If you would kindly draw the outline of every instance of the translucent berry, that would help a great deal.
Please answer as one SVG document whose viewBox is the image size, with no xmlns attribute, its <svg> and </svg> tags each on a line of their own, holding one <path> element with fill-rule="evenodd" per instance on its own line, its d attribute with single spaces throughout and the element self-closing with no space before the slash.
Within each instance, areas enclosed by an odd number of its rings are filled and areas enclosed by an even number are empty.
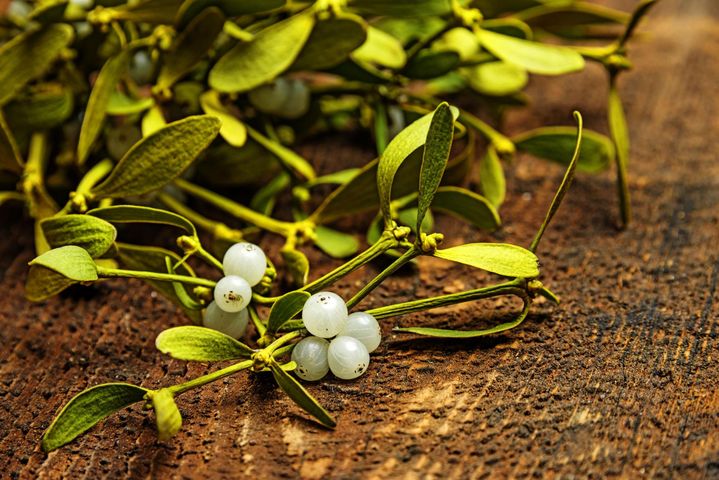
<svg viewBox="0 0 719 480">
<path fill-rule="evenodd" d="M 260 110 L 266 113 L 275 114 L 281 111 L 290 94 L 290 86 L 287 79 L 283 78 L 277 78 L 273 83 L 269 84 L 263 85 L 249 92 L 248 96 L 250 103 Z"/>
<path fill-rule="evenodd" d="M 348 336 L 356 339 L 363 343 L 370 353 L 374 351 L 379 345 L 381 341 L 381 330 L 377 321 L 372 315 L 364 312 L 356 312 L 348 315 L 348 321 L 345 327 L 338 335 L 343 336 Z"/>
<path fill-rule="evenodd" d="M 360 376 L 366 371 L 370 360 L 369 353 L 363 343 L 354 338 L 346 336 L 338 336 L 330 342 L 328 350 L 328 360 L 329 368 L 336 377 L 347 380 L 356 378 Z"/>
<path fill-rule="evenodd" d="M 258 284 L 264 276 L 267 265 L 267 260 L 265 255 L 261 248 L 254 244 L 246 242 L 242 242 L 232 245 L 226 252 L 223 259 L 223 267 L 225 275 L 236 275 L 243 278 L 252 286 Z"/>
<path fill-rule="evenodd" d="M 336 336 L 345 326 L 347 322 L 348 313 L 346 305 L 342 298 L 336 294 L 331 292 L 318 292 L 310 297 L 305 303 L 302 312 L 302 319 L 306 329 L 313 335 L 324 338 L 330 338 Z"/>
<path fill-rule="evenodd" d="M 207 307 L 203 316 L 203 325 L 208 328 L 214 329 L 234 338 L 239 339 L 244 335 L 249 319 L 249 314 L 246 308 L 234 313 L 226 312 L 219 307 L 214 300 Z"/>
<path fill-rule="evenodd" d="M 309 381 L 315 381 L 324 377 L 329 372 L 328 359 L 328 354 L 329 342 L 325 339 L 314 336 L 310 336 L 303 339 L 296 344 L 292 352 L 291 358 L 297 365 L 295 372 L 301 379 Z"/>
<path fill-rule="evenodd" d="M 228 275 L 219 280 L 216 285 L 214 291 L 214 299 L 218 307 L 224 311 L 231 313 L 238 312 L 247 307 L 250 302 L 252 293 L 251 287 L 244 278 L 234 275 Z"/>
<path fill-rule="evenodd" d="M 310 100 L 310 91 L 303 81 L 295 79 L 288 80 L 289 90 L 288 97 L 281 109 L 277 114 L 283 117 L 292 119 L 297 118 L 308 112 Z"/>
</svg>

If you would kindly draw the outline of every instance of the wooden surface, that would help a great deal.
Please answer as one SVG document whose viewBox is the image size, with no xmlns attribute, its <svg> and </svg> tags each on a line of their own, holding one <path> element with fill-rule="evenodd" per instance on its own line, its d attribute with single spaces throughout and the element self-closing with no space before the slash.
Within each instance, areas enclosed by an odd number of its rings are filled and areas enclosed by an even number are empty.
<svg viewBox="0 0 719 480">
<path fill-rule="evenodd" d="M 631 170 L 635 222 L 627 232 L 617 231 L 615 189 L 611 175 L 579 176 L 539 252 L 543 267 L 542 280 L 564 298 L 560 308 L 541 304 L 519 329 L 489 339 L 467 342 L 409 341 L 390 332 L 395 324 L 478 325 L 506 312 L 506 305 L 483 302 L 385 321 L 386 340 L 374 355 L 368 373 L 355 382 L 327 381 L 310 388 L 340 421 L 336 432 L 316 427 L 265 379 L 243 374 L 179 397 L 185 422 L 181 433 L 169 443 L 156 442 L 152 415 L 135 407 L 111 418 L 70 445 L 47 456 L 39 450 L 39 438 L 58 408 L 82 388 L 106 381 L 129 381 L 153 388 L 205 373 L 215 367 L 170 360 L 154 350 L 154 337 L 165 328 L 187 322 L 172 306 L 138 282 L 112 281 L 86 292 L 31 305 L 23 299 L 22 288 L 30 253 L 29 225 L 16 221 L 19 210 L 0 213 L 0 478 L 484 478 L 488 477 L 637 478 L 719 478 L 719 371 L 717 363 L 719 248 L 719 167 L 716 142 L 719 130 L 719 6 L 715 0 L 663 1 L 644 26 L 650 34 L 631 48 L 637 70 L 621 79 L 634 143 Z M 533 91 L 549 90 L 537 99 L 532 114 L 512 115 L 507 129 L 512 132 L 543 123 L 571 123 L 571 109 L 581 108 L 589 127 L 603 130 L 605 86 L 602 70 L 592 67 L 585 73 L 557 82 L 534 80 Z M 511 199 L 501 210 L 506 223 L 498 238 L 527 245 L 561 177 L 561 169 L 521 157 L 510 176 Z M 437 261 L 422 261 L 416 271 L 407 270 L 367 300 L 371 306 L 480 285 L 475 273 Z M 331 145 L 305 151 L 323 162 L 355 158 L 350 150 Z M 438 225 L 455 241 L 487 238 L 444 218 Z M 370 276 L 359 272 L 338 287 L 346 295 Z M 324 262 L 315 273 L 332 267 Z"/>
</svg>

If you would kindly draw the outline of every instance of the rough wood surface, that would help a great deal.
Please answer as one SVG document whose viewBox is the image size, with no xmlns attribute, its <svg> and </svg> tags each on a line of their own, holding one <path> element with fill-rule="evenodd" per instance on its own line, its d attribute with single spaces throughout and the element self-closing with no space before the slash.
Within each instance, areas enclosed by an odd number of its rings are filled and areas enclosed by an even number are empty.
<svg viewBox="0 0 719 480">
<path fill-rule="evenodd" d="M 506 312 L 506 305 L 482 302 L 385 321 L 386 340 L 374 355 L 368 374 L 354 382 L 327 381 L 310 389 L 340 420 L 336 432 L 318 428 L 264 379 L 241 375 L 180 397 L 178 402 L 186 423 L 173 442 L 157 442 L 151 415 L 135 407 L 109 419 L 72 444 L 47 456 L 39 450 L 39 438 L 58 408 L 82 388 L 106 381 L 128 381 L 155 388 L 201 374 L 214 367 L 170 360 L 154 350 L 154 337 L 163 329 L 186 321 L 174 308 L 139 282 L 109 281 L 86 294 L 60 297 L 38 305 L 25 302 L 22 291 L 27 261 L 31 258 L 29 224 L 15 221 L 21 212 L 5 210 L 0 216 L 0 478 L 451 478 L 532 477 L 719 478 L 719 371 L 717 364 L 719 317 L 719 170 L 716 141 L 719 131 L 719 5 L 713 0 L 661 2 L 643 29 L 652 33 L 631 49 L 637 69 L 621 81 L 633 137 L 632 187 L 636 222 L 625 233 L 613 227 L 616 216 L 615 186 L 611 175 L 579 176 L 539 252 L 543 265 L 543 281 L 564 297 L 561 307 L 540 306 L 520 328 L 489 339 L 467 342 L 414 342 L 390 333 L 393 324 L 473 325 Z M 589 127 L 603 130 L 605 85 L 602 70 L 592 67 L 585 73 L 557 82 L 535 80 L 534 88 L 550 89 L 537 99 L 531 115 L 511 116 L 508 129 L 513 132 L 541 123 L 571 123 L 571 109 L 581 108 Z M 527 245 L 562 175 L 560 168 L 522 157 L 510 177 L 511 199 L 501 210 L 506 223 L 499 237 Z M 367 299 L 367 306 L 472 287 L 481 281 L 469 270 L 453 270 L 446 263 L 421 261 L 416 271 L 407 271 Z M 358 157 L 351 149 L 329 143 L 306 153 L 324 162 Z M 485 238 L 446 219 L 438 223 L 455 241 Z M 339 286 L 347 293 L 370 276 L 361 272 Z"/>
</svg>

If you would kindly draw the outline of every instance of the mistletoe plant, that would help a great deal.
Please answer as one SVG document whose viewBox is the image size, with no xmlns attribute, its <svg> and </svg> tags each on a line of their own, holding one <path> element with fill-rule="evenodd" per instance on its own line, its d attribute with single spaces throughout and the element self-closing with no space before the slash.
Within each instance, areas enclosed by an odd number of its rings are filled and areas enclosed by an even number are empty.
<svg viewBox="0 0 719 480">
<path fill-rule="evenodd" d="M 282 390 L 298 405 L 326 427 L 335 427 L 336 421 L 292 374 L 293 370 L 303 380 L 318 380 L 330 370 L 339 378 L 350 379 L 361 375 L 368 368 L 370 351 L 380 342 L 377 320 L 454 304 L 501 296 L 516 296 L 524 303 L 520 312 L 510 321 L 483 330 L 456 330 L 428 327 L 394 328 L 399 332 L 438 338 L 474 338 L 513 329 L 527 317 L 534 297 L 541 295 L 557 303 L 557 297 L 538 280 L 540 273 L 535 252 L 544 233 L 571 183 L 581 153 L 582 118 L 575 112 L 578 125 L 574 152 L 563 180 L 529 249 L 505 243 L 472 243 L 442 248 L 443 234 L 425 229 L 425 217 L 436 198 L 448 165 L 458 110 L 442 102 L 435 110 L 409 125 L 390 142 L 378 161 L 375 179 L 383 228 L 378 241 L 342 265 L 298 289 L 271 298 L 259 293 L 271 286 L 274 273 L 260 249 L 243 242 L 228 250 L 221 263 L 202 247 L 191 222 L 178 214 L 148 207 L 118 205 L 54 218 L 43 222 L 43 231 L 52 244 L 63 243 L 32 260 L 28 290 L 44 294 L 75 282 L 87 283 L 110 277 L 144 278 L 172 293 L 187 311 L 199 313 L 210 300 L 216 307 L 205 310 L 205 322 L 219 324 L 242 320 L 244 308 L 255 326 L 255 348 L 239 341 L 244 325 L 227 334 L 202 326 L 180 326 L 163 331 L 156 339 L 157 349 L 177 359 L 204 362 L 237 361 L 229 366 L 186 382 L 153 390 L 125 383 L 112 383 L 95 386 L 78 394 L 63 408 L 43 436 L 42 446 L 47 452 L 66 444 L 107 416 L 136 402 L 154 410 L 160 440 L 170 438 L 181 428 L 182 418 L 174 398 L 189 390 L 245 370 L 262 375 L 268 371 Z M 456 293 L 386 305 L 364 311 L 356 310 L 364 298 L 402 266 L 419 256 L 432 256 L 478 268 L 505 278 L 497 284 Z M 116 241 L 115 223 L 144 222 L 168 224 L 186 231 L 178 239 L 185 256 L 169 255 L 153 247 L 126 246 Z M 392 195 L 400 180 L 399 172 L 416 155 L 420 158 L 415 193 L 417 203 L 414 230 L 397 224 L 392 216 Z M 337 295 L 325 290 L 339 279 L 391 249 L 400 255 L 345 302 Z M 131 155 L 118 165 L 103 183 L 88 190 L 89 196 L 111 193 L 147 181 L 146 176 L 134 177 L 125 172 L 134 172 Z M 166 273 L 159 273 L 153 268 L 129 270 L 110 267 L 93 258 L 109 253 L 139 259 L 135 265 L 162 261 Z M 185 261 L 196 255 L 225 275 L 218 281 L 196 276 Z"/>
</svg>

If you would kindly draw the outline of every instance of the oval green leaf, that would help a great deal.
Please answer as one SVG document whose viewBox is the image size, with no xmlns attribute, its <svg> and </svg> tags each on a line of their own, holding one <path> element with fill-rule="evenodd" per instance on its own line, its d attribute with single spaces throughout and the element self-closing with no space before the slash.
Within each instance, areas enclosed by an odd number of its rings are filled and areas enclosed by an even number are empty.
<svg viewBox="0 0 719 480">
<path fill-rule="evenodd" d="M 469 223 L 479 228 L 492 231 L 496 229 L 502 224 L 499 215 L 493 205 L 485 198 L 473 192 L 460 187 L 446 186 L 438 188 L 431 207 L 435 210 L 448 213 Z"/>
<path fill-rule="evenodd" d="M 507 277 L 526 278 L 533 278 L 539 276 L 538 259 L 535 254 L 521 247 L 509 244 L 491 243 L 471 243 L 445 249 L 438 249 L 432 254 L 436 257 L 471 266 Z"/>
<path fill-rule="evenodd" d="M 315 245 L 331 257 L 340 259 L 348 257 L 355 254 L 359 249 L 359 242 L 355 236 L 320 225 L 315 228 L 316 239 L 315 240 Z"/>
<path fill-rule="evenodd" d="M 402 71 L 402 74 L 413 79 L 430 79 L 440 77 L 452 71 L 459 65 L 460 57 L 456 51 L 449 50 L 443 51 L 422 51 L 412 59 Z"/>
<path fill-rule="evenodd" d="M 75 104 L 73 93 L 70 89 L 54 83 L 48 83 L 40 86 L 28 95 L 19 96 L 4 107 L 4 111 L 13 129 L 18 128 L 33 130 L 42 130 L 57 127 L 67 121 L 73 112 Z"/>
<path fill-rule="evenodd" d="M 220 130 L 220 134 L 232 147 L 241 147 L 246 143 L 247 137 L 247 129 L 243 123 L 221 102 L 218 92 L 214 91 L 206 91 L 200 97 L 200 106 L 207 115 L 211 115 L 218 118 L 222 123 Z"/>
<path fill-rule="evenodd" d="M 285 294 L 274 303 L 271 309 L 268 321 L 267 330 L 271 333 L 276 333 L 286 322 L 290 320 L 302 310 L 305 303 L 311 295 L 305 291 L 293 291 Z"/>
<path fill-rule="evenodd" d="M 497 33 L 487 30 L 480 30 L 477 34 L 481 44 L 492 54 L 503 61 L 514 64 L 525 69 L 531 73 L 547 75 L 560 75 L 584 69 L 584 59 L 580 54 L 566 47 L 544 44 L 525 40 Z"/>
<path fill-rule="evenodd" d="M 46 240 L 51 248 L 56 248 L 71 245 L 79 246 L 84 249 L 94 258 L 102 256 L 113 244 L 117 236 L 117 232 L 114 226 L 102 219 L 87 215 L 70 214 L 61 216 L 51 217 L 41 221 L 41 226 Z"/>
<path fill-rule="evenodd" d="M 479 183 L 480 189 L 486 199 L 490 202 L 493 207 L 498 208 L 504 201 L 506 193 L 506 182 L 503 168 L 499 157 L 494 146 L 490 145 L 485 156 L 481 159 L 479 170 Z"/>
<path fill-rule="evenodd" d="M 158 432 L 158 440 L 165 441 L 171 439 L 181 429 L 182 423 L 182 419 L 181 414 L 174 400 L 172 392 L 168 389 L 164 388 L 157 391 L 148 393 L 156 416 L 156 424 Z"/>
<path fill-rule="evenodd" d="M 314 27 L 306 43 L 291 67 L 292 70 L 321 70 L 335 67 L 347 59 L 351 53 L 364 43 L 368 35 L 366 22 L 360 16 L 345 14 L 317 22 Z"/>
<path fill-rule="evenodd" d="M 285 5 L 286 0 L 244 0 L 240 1 L 234 0 L 184 0 L 179 10 L 177 17 L 177 24 L 181 28 L 197 16 L 200 12 L 209 7 L 217 7 L 228 17 L 235 17 L 263 12 L 279 8 Z"/>
<path fill-rule="evenodd" d="M 89 253 L 83 248 L 73 245 L 69 245 L 49 250 L 28 263 L 32 266 L 37 265 L 51 270 L 71 280 L 79 282 L 94 281 L 98 279 L 97 270 L 95 263 Z"/>
<path fill-rule="evenodd" d="M 143 223 L 160 224 L 174 226 L 182 229 L 192 236 L 196 236 L 196 230 L 193 224 L 184 217 L 173 212 L 157 208 L 134 205 L 116 205 L 118 206 L 102 207 L 88 211 L 87 215 L 99 218 L 111 223 Z"/>
<path fill-rule="evenodd" d="M 285 20 L 276 23 L 259 32 L 252 41 L 240 43 L 224 55 L 214 66 L 210 71 L 208 80 L 211 87 L 216 90 L 223 92 L 242 92 L 250 90 L 272 80 L 290 67 L 302 49 L 312 30 L 315 21 L 312 9 L 308 9 Z"/>
<path fill-rule="evenodd" d="M 198 326 L 181 326 L 165 330 L 158 335 L 155 344 L 158 350 L 177 359 L 189 361 L 220 361 L 244 358 L 250 358 L 254 351 L 249 347 L 235 339 L 216 330 Z"/>
<path fill-rule="evenodd" d="M 140 98 L 132 98 L 114 89 L 110 94 L 106 108 L 106 114 L 120 116 L 132 115 L 144 112 L 155 105 L 154 99 L 150 97 Z"/>
<path fill-rule="evenodd" d="M 28 274 L 25 286 L 25 295 L 28 300 L 35 302 L 43 301 L 60 293 L 77 282 L 66 277 L 52 270 L 41 266 L 36 265 L 29 268 Z"/>
<path fill-rule="evenodd" d="M 528 79 L 527 72 L 523 68 L 513 64 L 501 61 L 489 62 L 478 65 L 467 70 L 470 85 L 472 89 L 481 94 L 492 96 L 504 96 L 516 93 L 526 86 Z"/>
<path fill-rule="evenodd" d="M 367 29 L 366 39 L 359 48 L 352 53 L 352 58 L 362 62 L 392 69 L 400 69 L 405 66 L 407 59 L 406 53 L 401 43 L 393 36 L 379 29 L 369 26 Z"/>
<path fill-rule="evenodd" d="M 285 267 L 290 276 L 290 281 L 293 285 L 300 286 L 304 286 L 307 282 L 310 266 L 307 257 L 300 251 L 293 249 L 282 249 L 281 254 L 285 263 Z"/>
<path fill-rule="evenodd" d="M 143 400 L 148 390 L 137 386 L 125 383 L 109 383 L 92 387 L 78 394 L 67 403 L 53 421 L 43 435 L 42 442 L 42 447 L 45 452 L 49 452 L 70 442 L 108 416 L 120 410 Z"/>
<path fill-rule="evenodd" d="M 572 158 L 576 143 L 576 128 L 567 126 L 559 126 L 557 127 L 543 127 L 519 134 L 512 139 L 518 149 L 529 153 L 537 157 L 552 161 L 567 166 Z M 577 165 L 577 170 L 589 173 L 597 173 L 607 169 L 615 157 L 615 151 L 612 141 L 604 135 L 591 130 L 584 130 L 583 134 L 580 154 Z"/>
<path fill-rule="evenodd" d="M 334 428 L 336 424 L 335 420 L 301 384 L 291 376 L 276 362 L 272 361 L 269 365 L 275 380 L 280 387 L 295 403 L 314 417 L 323 425 L 329 428 Z"/>
<path fill-rule="evenodd" d="M 191 116 L 169 124 L 151 135 L 142 139 L 129 150 L 106 179 L 102 183 L 91 190 L 90 194 L 95 198 L 115 198 L 145 194 L 162 187 L 181 174 L 216 137 L 220 128 L 220 120 L 209 116 Z"/>
</svg>

